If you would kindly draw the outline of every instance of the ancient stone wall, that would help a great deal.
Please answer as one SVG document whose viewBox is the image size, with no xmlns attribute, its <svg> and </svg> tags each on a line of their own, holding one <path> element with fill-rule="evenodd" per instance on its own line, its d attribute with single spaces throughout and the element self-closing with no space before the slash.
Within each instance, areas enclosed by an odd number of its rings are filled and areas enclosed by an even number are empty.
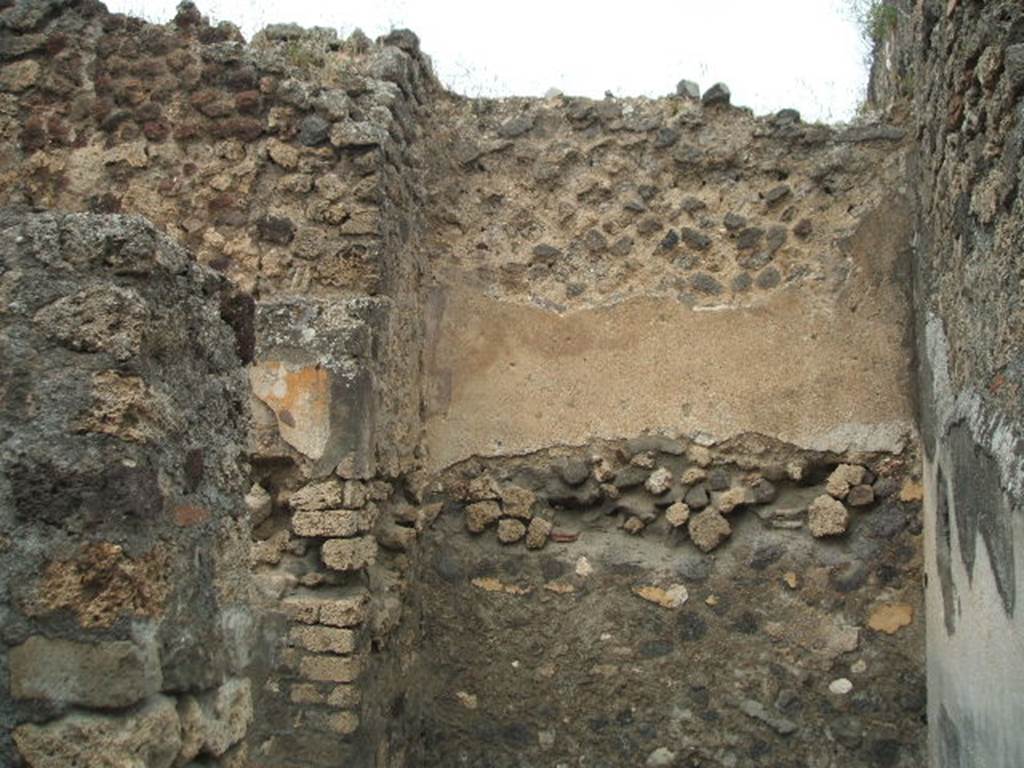
<svg viewBox="0 0 1024 768">
<path fill-rule="evenodd" d="M 1024 11 L 1017 2 L 952 2 L 894 3 L 898 23 L 888 30 L 874 73 L 879 106 L 910 111 L 914 121 L 918 191 L 914 271 L 920 429 L 925 456 L 927 524 L 929 718 L 932 762 L 937 766 L 1016 766 L 1024 762 L 1019 726 L 1024 714 L 1022 667 L 1008 660 L 1024 658 L 1024 618 L 1018 604 L 1024 583 L 1024 306 L 1020 303 L 1024 281 L 1024 209 L 1020 194 L 1024 137 Z"/>
<path fill-rule="evenodd" d="M 0 210 L 0 457 L 0 633 L 0 761 L 5 765 L 181 765 L 194 759 L 216 759 L 220 765 L 246 766 L 243 739 L 253 715 L 249 667 L 260 620 L 252 609 L 248 561 L 250 525 L 242 499 L 246 477 L 247 392 L 240 358 L 246 354 L 246 303 L 222 277 L 195 264 L 184 250 L 141 219 L 130 216 L 23 212 Z"/>
</svg>

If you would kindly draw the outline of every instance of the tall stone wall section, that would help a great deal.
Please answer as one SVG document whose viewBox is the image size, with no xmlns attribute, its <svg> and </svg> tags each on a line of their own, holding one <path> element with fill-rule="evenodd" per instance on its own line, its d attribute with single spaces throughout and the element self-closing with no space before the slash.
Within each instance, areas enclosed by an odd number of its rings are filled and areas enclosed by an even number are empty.
<svg viewBox="0 0 1024 768">
<path fill-rule="evenodd" d="M 919 180 L 914 268 L 920 430 L 926 457 L 929 712 L 931 759 L 934 766 L 1015 766 L 1024 762 L 1024 746 L 1018 729 L 1024 714 L 1022 667 L 1008 660 L 1024 658 L 1024 614 L 1020 606 L 1024 577 L 1024 305 L 1020 302 L 1024 283 L 1024 204 L 1020 195 L 1024 128 L 1024 11 L 1018 3 L 930 2 L 893 4 L 899 22 L 886 31 L 874 69 L 878 105 L 912 113 L 916 140 L 915 177 Z"/>
<path fill-rule="evenodd" d="M 184 4 L 171 24 L 159 27 L 108 12 L 97 3 L 27 3 L 5 7 L 2 18 L 2 202 L 78 210 L 141 213 L 256 300 L 248 333 L 251 422 L 244 442 L 253 466 L 247 500 L 254 538 L 251 562 L 262 625 L 251 668 L 257 720 L 249 736 L 253 758 L 263 765 L 370 764 L 379 734 L 396 726 L 376 699 L 391 701 L 378 658 L 387 656 L 383 635 L 397 622 L 391 552 L 409 537 L 388 512 L 392 481 L 413 469 L 419 436 L 420 295 L 423 194 L 416 173 L 417 112 L 437 86 L 414 35 L 399 32 L 376 44 L 359 33 L 340 41 L 333 32 L 283 25 L 267 29 L 248 46 L 230 23 L 211 27 L 193 6 Z M 362 696 L 359 679 L 376 679 L 378 695 Z M 379 551 L 372 530 L 380 526 L 392 548 Z"/>
<path fill-rule="evenodd" d="M 223 766 L 248 766 L 243 739 L 252 718 L 252 688 L 248 673 L 260 621 L 253 611 L 248 562 L 250 527 L 243 501 L 247 463 L 243 445 L 248 418 L 246 383 L 240 362 L 247 341 L 232 328 L 246 325 L 245 306 L 224 278 L 195 264 L 186 252 L 138 216 L 32 213 L 5 208 L 0 215 L 0 475 L 0 760 L 9 766 L 136 765 L 173 767 L 196 759 Z"/>
</svg>

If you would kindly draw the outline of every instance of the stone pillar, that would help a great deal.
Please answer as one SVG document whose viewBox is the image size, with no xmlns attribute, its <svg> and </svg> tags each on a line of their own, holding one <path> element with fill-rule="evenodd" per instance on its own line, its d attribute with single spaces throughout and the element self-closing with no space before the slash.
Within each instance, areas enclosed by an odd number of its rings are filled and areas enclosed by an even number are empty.
<svg viewBox="0 0 1024 768">
<path fill-rule="evenodd" d="M 255 622 L 249 608 L 248 527 L 244 504 L 247 389 L 239 358 L 250 353 L 251 302 L 229 292 L 226 283 L 139 217 L 4 211 L 0 211 L 0 538 L 0 762 L 5 765 L 140 764 L 155 767 L 180 765 L 199 757 L 219 766 L 244 764 L 241 742 L 251 718 L 250 685 L 246 675 Z"/>
</svg>

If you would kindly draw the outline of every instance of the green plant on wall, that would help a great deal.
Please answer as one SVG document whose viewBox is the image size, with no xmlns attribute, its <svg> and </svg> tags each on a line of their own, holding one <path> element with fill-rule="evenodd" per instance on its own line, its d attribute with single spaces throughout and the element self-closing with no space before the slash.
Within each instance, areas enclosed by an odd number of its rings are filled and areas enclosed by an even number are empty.
<svg viewBox="0 0 1024 768">
<path fill-rule="evenodd" d="M 869 46 L 874 47 L 878 45 L 895 29 L 899 19 L 900 12 L 898 7 L 893 3 L 886 0 L 851 0 L 851 7 L 853 15 L 860 27 L 862 35 Z"/>
</svg>

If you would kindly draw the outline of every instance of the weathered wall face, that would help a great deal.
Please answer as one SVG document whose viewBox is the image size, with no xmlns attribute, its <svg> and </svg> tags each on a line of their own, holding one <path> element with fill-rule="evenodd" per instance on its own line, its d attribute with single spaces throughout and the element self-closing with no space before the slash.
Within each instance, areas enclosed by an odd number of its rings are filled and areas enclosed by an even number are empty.
<svg viewBox="0 0 1024 768">
<path fill-rule="evenodd" d="M 5 765 L 180 765 L 195 758 L 221 760 L 223 765 L 247 765 L 241 741 L 252 717 L 251 687 L 247 672 L 260 618 L 252 612 L 248 560 L 250 527 L 243 503 L 246 462 L 243 446 L 247 417 L 245 382 L 239 360 L 245 344 L 228 323 L 245 324 L 245 304 L 223 278 L 194 264 L 184 250 L 137 217 L 16 212 L 0 210 L 0 482 L 0 686 L 0 761 Z"/>
<path fill-rule="evenodd" d="M 508 459 L 470 460 L 445 473 L 438 488 L 447 507 L 419 547 L 413 610 L 422 629 L 408 709 L 421 718 L 423 738 L 413 746 L 414 765 L 647 765 L 912 766 L 924 764 L 920 533 L 919 486 L 910 480 L 911 458 L 863 454 L 862 463 L 836 466 L 836 457 L 749 439 L 707 448 L 684 441 L 646 437 Z"/>
<path fill-rule="evenodd" d="M 1024 712 L 1024 670 L 1018 662 L 1024 655 L 1024 615 L 1019 604 L 1024 586 L 1024 282 L 1024 210 L 1021 195 L 1024 101 L 1024 10 L 1016 3 L 922 2 L 912 8 L 900 3 L 900 23 L 885 40 L 886 55 L 874 65 L 878 101 L 898 104 L 910 93 L 916 130 L 918 187 L 917 246 L 914 263 L 920 424 L 925 457 L 927 526 L 929 719 L 932 763 L 937 766 L 1015 766 L 1024 763 L 1024 746 L 1019 731 Z"/>
<path fill-rule="evenodd" d="M 819 450 L 899 450 L 911 423 L 907 372 L 909 211 L 899 127 L 871 126 L 838 130 L 802 123 L 794 112 L 756 120 L 747 111 L 680 98 L 593 101 L 561 98 L 483 102 L 448 99 L 432 112 L 441 161 L 431 180 L 432 335 L 426 444 L 430 464 L 439 468 L 474 455 L 516 454 L 559 444 L 582 444 L 595 437 L 628 437 L 648 431 L 726 439 L 749 431 Z"/>
</svg>

